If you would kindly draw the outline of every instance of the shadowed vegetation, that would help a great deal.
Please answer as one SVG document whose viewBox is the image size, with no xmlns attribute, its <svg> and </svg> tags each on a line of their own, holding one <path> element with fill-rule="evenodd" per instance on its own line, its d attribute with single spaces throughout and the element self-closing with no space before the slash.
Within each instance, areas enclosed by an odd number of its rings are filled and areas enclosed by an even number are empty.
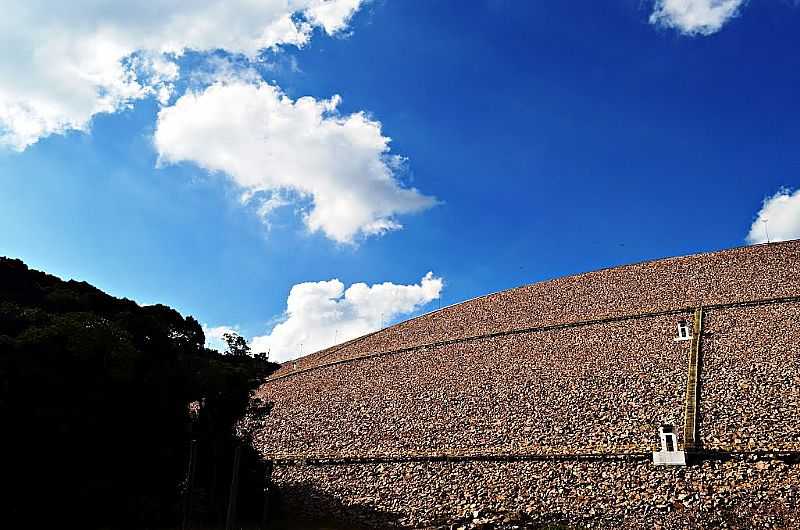
<svg viewBox="0 0 800 530">
<path fill-rule="evenodd" d="M 21 261 L 0 258 L 0 420 L 3 426 L 0 448 L 2 474 L 0 524 L 5 527 L 155 528 L 176 526 L 181 521 L 183 484 L 187 468 L 189 440 L 197 439 L 198 463 L 193 499 L 193 521 L 211 523 L 223 519 L 231 473 L 234 447 L 240 442 L 233 435 L 235 421 L 246 409 L 250 391 L 277 366 L 263 356 L 251 357 L 241 347 L 224 354 L 205 348 L 204 332 L 197 321 L 163 305 L 141 307 L 131 300 L 114 298 L 83 282 L 65 281 L 28 268 Z M 252 451 L 244 449 L 238 514 L 243 518 L 259 518 L 263 466 Z"/>
</svg>

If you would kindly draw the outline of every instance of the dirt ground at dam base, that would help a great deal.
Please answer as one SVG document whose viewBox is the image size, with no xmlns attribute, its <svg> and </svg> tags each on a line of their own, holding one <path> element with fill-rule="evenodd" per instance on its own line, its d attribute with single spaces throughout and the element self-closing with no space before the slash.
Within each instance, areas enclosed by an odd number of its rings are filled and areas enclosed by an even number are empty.
<svg viewBox="0 0 800 530">
<path fill-rule="evenodd" d="M 416 462 L 369 464 L 276 466 L 273 477 L 284 510 L 301 518 L 324 514 L 348 528 L 380 529 L 387 528 L 447 529 L 578 528 L 667 529 L 698 528 L 763 529 L 800 529 L 800 460 L 797 455 L 776 455 L 730 456 L 687 467 L 654 467 L 649 461 L 618 461 Z"/>
</svg>

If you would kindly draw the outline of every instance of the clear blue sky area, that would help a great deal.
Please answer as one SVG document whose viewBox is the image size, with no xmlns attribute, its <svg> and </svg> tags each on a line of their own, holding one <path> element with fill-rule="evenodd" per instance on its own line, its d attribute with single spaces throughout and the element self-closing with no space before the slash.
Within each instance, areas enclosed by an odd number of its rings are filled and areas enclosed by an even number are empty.
<svg viewBox="0 0 800 530">
<path fill-rule="evenodd" d="M 298 283 L 339 278 L 346 286 L 354 282 L 416 284 L 429 269 L 445 280 L 442 305 L 531 282 L 631 262 L 742 245 L 763 200 L 783 187 L 796 188 L 800 177 L 800 9 L 782 0 L 752 2 L 715 35 L 691 37 L 647 22 L 652 6 L 638 0 L 559 2 L 379 0 L 361 9 L 350 22 L 349 35 L 331 37 L 317 32 L 305 49 L 283 48 L 261 72 L 267 81 L 278 83 L 289 97 L 342 95 L 341 114 L 363 111 L 382 124 L 383 134 L 392 138 L 392 152 L 408 158 L 404 181 L 442 202 L 428 211 L 398 217 L 405 228 L 347 246 L 308 231 L 291 207 L 278 212 L 269 231 L 226 179 L 189 163 L 159 167 L 152 137 L 160 105 L 153 99 L 140 100 L 129 111 L 95 116 L 90 131 L 48 136 L 21 152 L 0 149 L 0 254 L 20 258 L 31 266 L 63 277 L 85 280 L 117 296 L 170 305 L 210 326 L 237 323 L 245 335 L 264 334 L 269 322 L 284 311 L 289 288 Z M 181 59 L 183 66 L 196 59 L 190 53 Z"/>
</svg>

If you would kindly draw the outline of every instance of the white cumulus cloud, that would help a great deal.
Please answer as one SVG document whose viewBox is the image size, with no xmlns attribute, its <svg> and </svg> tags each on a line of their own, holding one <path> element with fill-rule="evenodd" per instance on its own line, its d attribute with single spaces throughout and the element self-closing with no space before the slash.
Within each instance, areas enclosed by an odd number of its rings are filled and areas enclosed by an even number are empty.
<svg viewBox="0 0 800 530">
<path fill-rule="evenodd" d="M 92 117 L 99 113 L 115 112 L 128 106 L 135 100 L 152 95 L 162 102 L 168 101 L 179 72 L 173 59 L 187 50 L 206 51 L 223 50 L 253 58 L 262 50 L 283 45 L 304 46 L 316 27 L 332 35 L 343 30 L 364 0 L 196 0 L 188 3 L 171 0 L 145 0 L 137 2 L 99 2 L 92 0 L 57 1 L 53 0 L 0 0 L 0 83 L 0 144 L 21 151 L 45 136 L 72 130 L 86 130 Z"/>
<path fill-rule="evenodd" d="M 765 199 L 761 208 L 752 224 L 746 239 L 749 244 L 763 243 L 769 241 L 775 242 L 796 239 L 800 239 L 800 189 L 793 192 L 788 189 L 782 189 L 772 196 Z"/>
<path fill-rule="evenodd" d="M 729 20 L 738 15 L 740 9 L 746 0 L 656 0 L 654 8 L 649 20 L 652 24 L 675 29 L 686 35 L 695 36 L 699 35 L 706 36 L 718 32 Z"/>
<path fill-rule="evenodd" d="M 192 162 L 207 170 L 225 173 L 242 189 L 244 199 L 265 201 L 260 210 L 265 215 L 284 204 L 289 196 L 309 200 L 311 204 L 304 213 L 304 221 L 311 232 L 321 231 L 336 242 L 349 243 L 357 236 L 377 235 L 400 228 L 396 215 L 420 211 L 435 204 L 436 200 L 401 184 L 396 177 L 404 159 L 390 153 L 390 138 L 382 135 L 381 124 L 362 112 L 345 115 L 336 112 L 341 98 L 319 99 L 304 96 L 293 101 L 277 87 L 252 77 L 238 78 L 227 76 L 201 91 L 184 93 L 173 105 L 160 109 L 154 139 L 160 163 Z"/>
<path fill-rule="evenodd" d="M 204 324 L 202 327 L 205 335 L 205 346 L 208 348 L 214 349 L 220 352 L 225 352 L 227 349 L 227 344 L 223 338 L 223 334 L 239 334 L 239 326 L 228 326 L 224 325 L 220 326 L 210 327 Z"/>
<path fill-rule="evenodd" d="M 275 326 L 268 335 L 254 337 L 251 342 L 253 352 L 270 352 L 270 360 L 281 362 L 306 354 L 346 341 L 376 330 L 398 316 L 407 314 L 438 298 L 443 287 L 443 280 L 429 272 L 415 285 L 399 285 L 387 282 L 370 286 L 364 283 L 355 283 L 345 290 L 343 283 L 337 279 L 326 281 L 301 283 L 293 286 L 288 297 L 284 320 Z"/>
</svg>

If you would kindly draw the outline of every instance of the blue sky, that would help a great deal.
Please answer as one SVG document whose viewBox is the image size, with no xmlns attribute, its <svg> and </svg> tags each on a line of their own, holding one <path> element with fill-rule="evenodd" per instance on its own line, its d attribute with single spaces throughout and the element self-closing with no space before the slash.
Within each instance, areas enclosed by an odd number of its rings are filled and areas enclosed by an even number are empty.
<svg viewBox="0 0 800 530">
<path fill-rule="evenodd" d="M 341 13 L 289 12 L 301 32 L 268 41 L 246 38 L 249 27 L 243 25 L 241 42 L 220 41 L 215 34 L 184 42 L 143 15 L 120 14 L 115 24 L 138 24 L 123 43 L 139 57 L 139 44 L 175 37 L 180 53 L 142 55 L 136 95 L 128 81 L 93 81 L 85 101 L 71 95 L 87 87 L 51 73 L 63 58 L 31 70 L 29 84 L 10 77 L 20 47 L 6 47 L 0 62 L 0 133 L 6 132 L 1 154 L 0 253 L 62 277 L 85 280 L 109 292 L 145 303 L 166 303 L 211 327 L 230 326 L 283 359 L 436 307 L 506 288 L 601 267 L 760 242 L 765 227 L 773 240 L 800 237 L 799 151 L 800 9 L 789 1 L 632 0 L 566 2 L 337 0 L 348 4 Z M 93 58 L 77 62 L 97 69 L 119 63 L 117 56 Z M 75 40 L 93 32 L 74 22 Z M 114 95 L 101 112 L 97 94 Z M 37 13 L 26 13 L 25 23 L 40 24 Z M 270 199 L 281 207 L 259 214 Z M 287 311 L 287 297 L 294 285 L 294 306 Z M 261 34 L 257 15 L 247 21 Z M 391 138 L 387 152 L 374 145 Z M 278 15 L 265 12 L 263 26 Z M 57 102 L 60 114 L 46 114 Z"/>
</svg>

